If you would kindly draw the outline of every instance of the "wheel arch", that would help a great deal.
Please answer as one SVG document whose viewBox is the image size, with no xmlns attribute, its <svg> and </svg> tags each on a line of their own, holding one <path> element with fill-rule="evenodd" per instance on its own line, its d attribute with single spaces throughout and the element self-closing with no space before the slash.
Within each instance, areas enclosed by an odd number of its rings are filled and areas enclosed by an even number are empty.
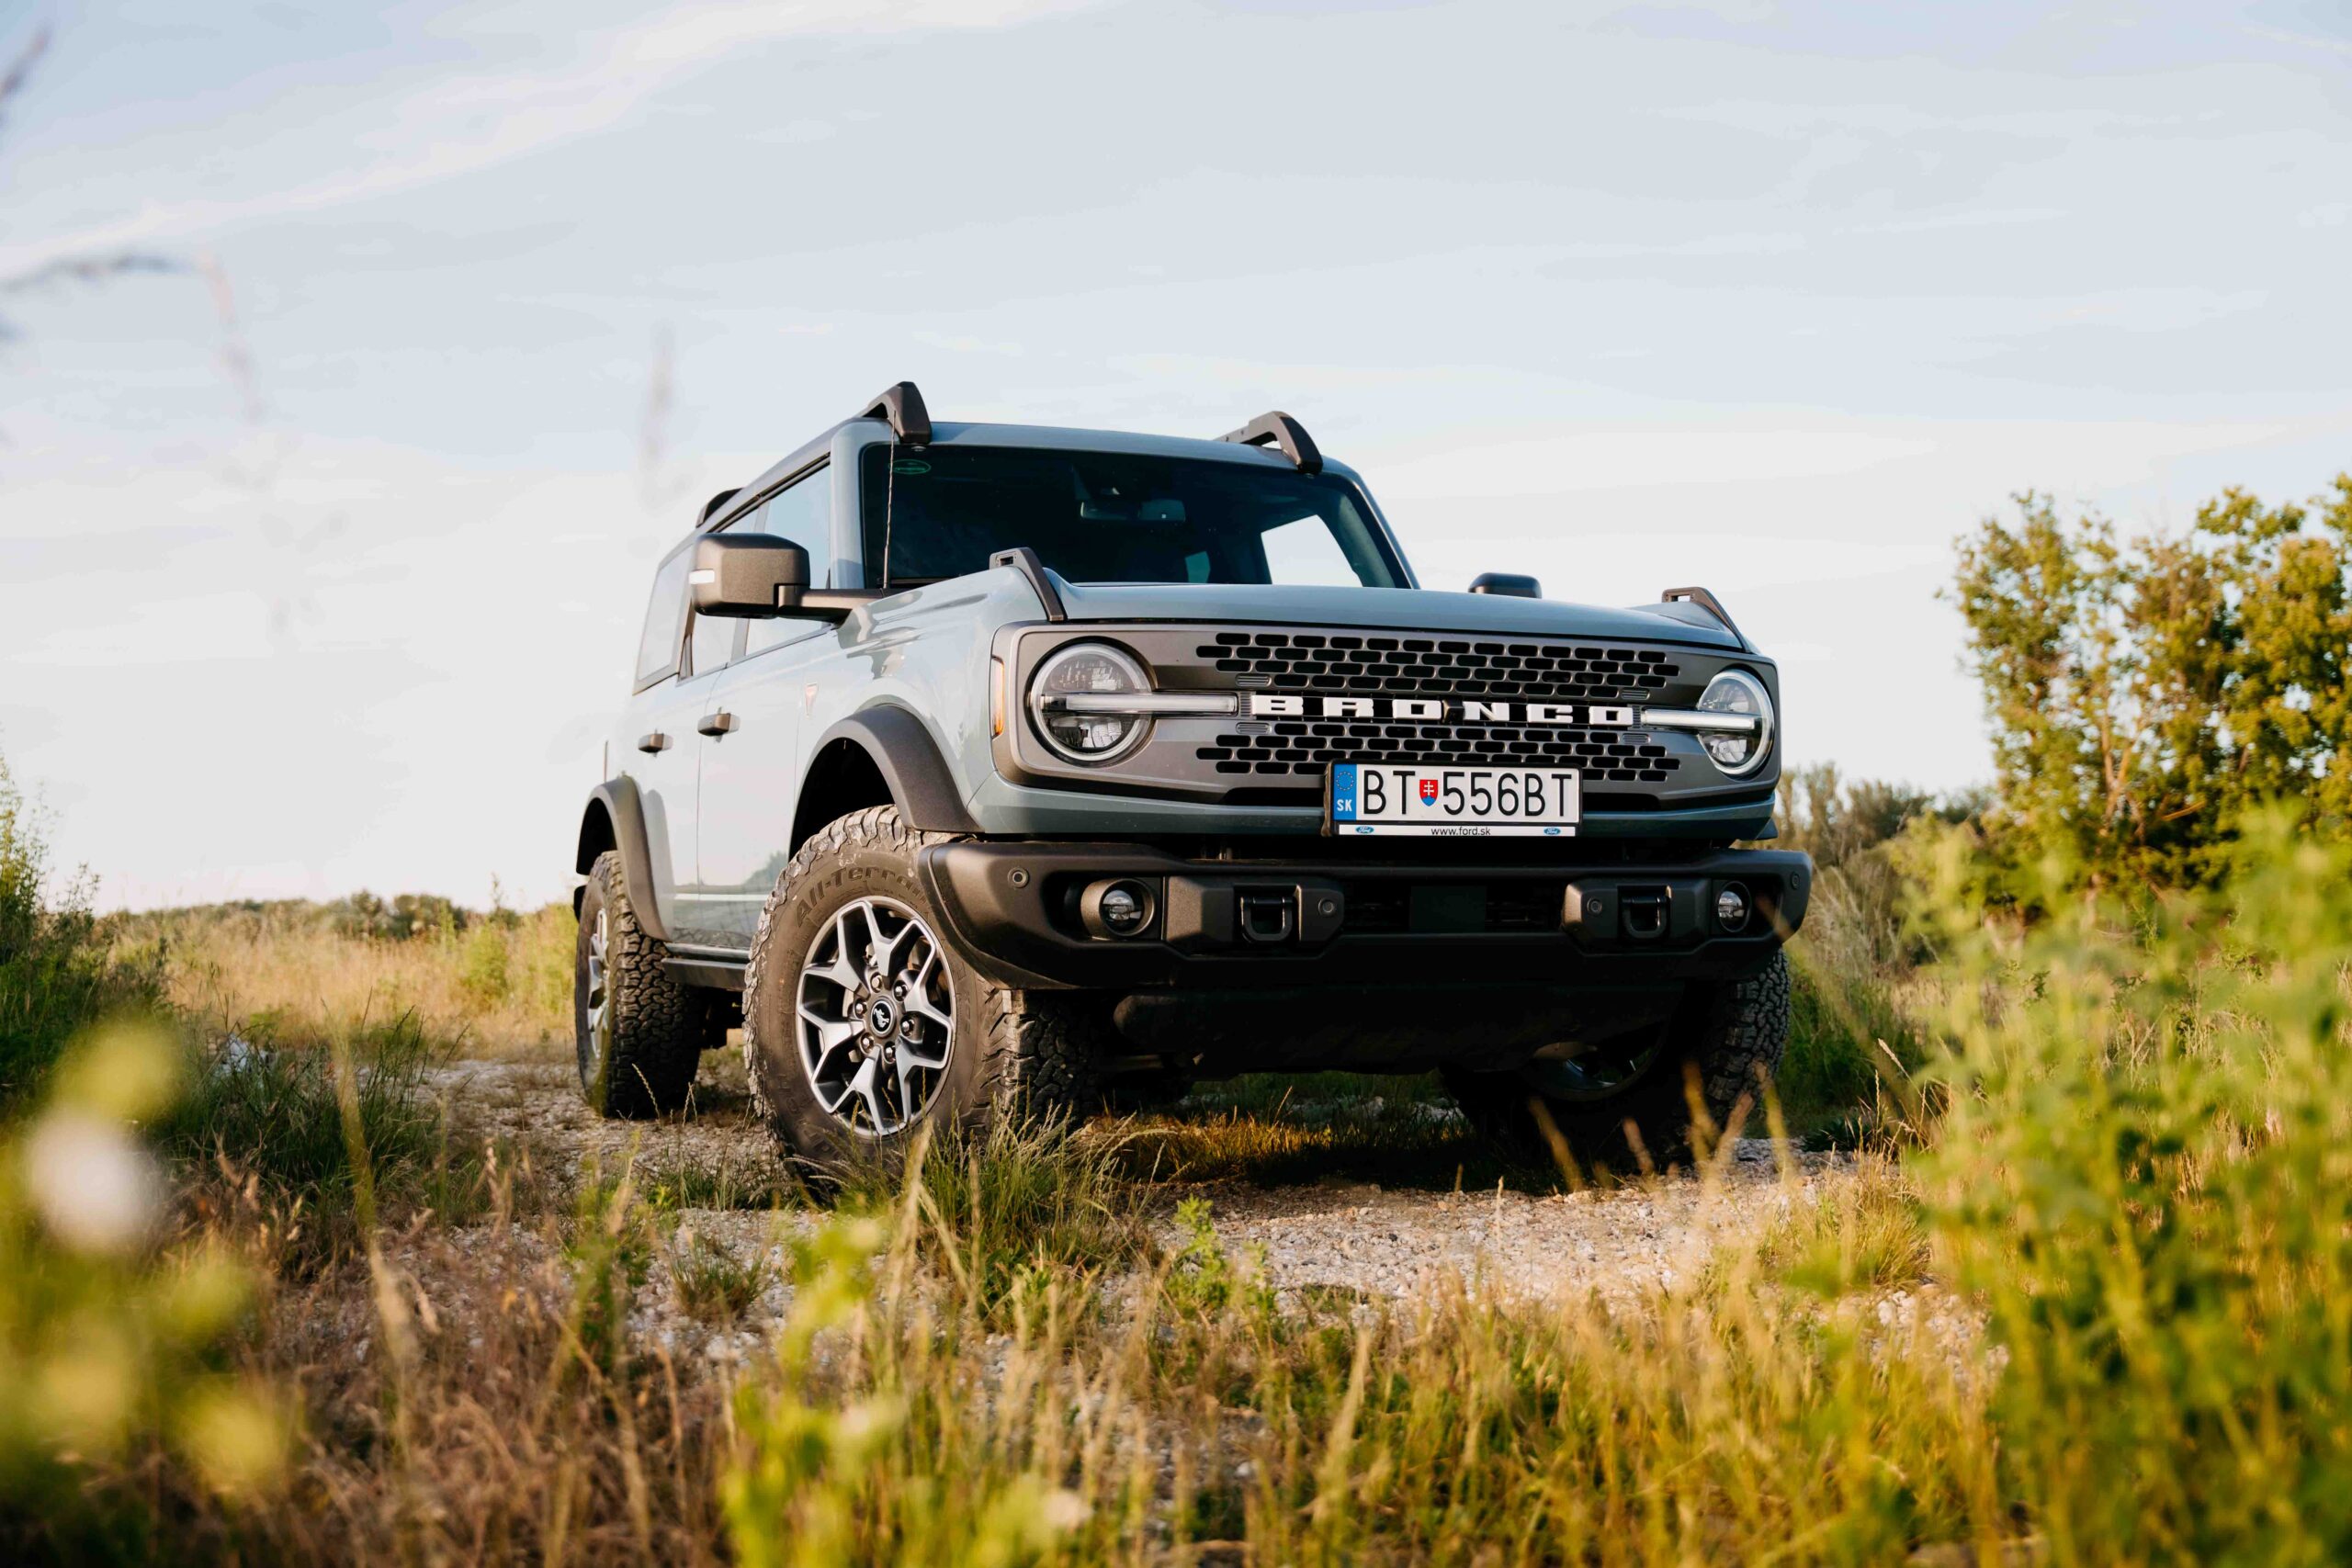
<svg viewBox="0 0 2352 1568">
<path fill-rule="evenodd" d="M 641 805 L 634 782 L 624 775 L 600 784 L 593 792 L 582 815 L 575 851 L 575 872 L 584 875 L 592 870 L 598 856 L 610 850 L 619 855 L 625 889 L 639 927 L 656 941 L 666 943 L 670 939 L 659 910 Z M 584 887 L 574 889 L 573 905 L 576 917 L 584 896 Z"/>
<path fill-rule="evenodd" d="M 828 823 L 854 810 L 881 805 L 894 805 L 908 826 L 933 831 L 976 833 L 980 830 L 964 807 L 944 754 L 925 725 L 910 709 L 879 704 L 844 717 L 829 728 L 814 747 L 796 802 L 790 845 L 793 853 Z"/>
</svg>

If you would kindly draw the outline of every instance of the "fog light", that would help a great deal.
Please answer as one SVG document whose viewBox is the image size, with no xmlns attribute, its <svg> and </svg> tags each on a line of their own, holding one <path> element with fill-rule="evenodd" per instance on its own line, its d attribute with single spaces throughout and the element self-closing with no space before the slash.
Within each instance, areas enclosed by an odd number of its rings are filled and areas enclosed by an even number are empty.
<svg viewBox="0 0 2352 1568">
<path fill-rule="evenodd" d="M 1129 938 L 1143 934 L 1150 926 L 1156 913 L 1156 900 L 1149 887 L 1138 881 L 1123 879 L 1094 884 L 1087 889 L 1080 902 L 1080 915 L 1089 932 L 1099 938 Z"/>
<path fill-rule="evenodd" d="M 1135 890 L 1126 885 L 1115 885 L 1104 892 L 1099 907 L 1101 917 L 1106 928 L 1120 935 L 1128 935 L 1140 929 L 1146 919 L 1146 906 Z"/>
<path fill-rule="evenodd" d="M 1743 929 L 1748 918 L 1748 903 L 1744 890 L 1736 885 L 1721 888 L 1715 901 L 1715 917 L 1720 928 L 1728 932 L 1736 932 Z"/>
</svg>

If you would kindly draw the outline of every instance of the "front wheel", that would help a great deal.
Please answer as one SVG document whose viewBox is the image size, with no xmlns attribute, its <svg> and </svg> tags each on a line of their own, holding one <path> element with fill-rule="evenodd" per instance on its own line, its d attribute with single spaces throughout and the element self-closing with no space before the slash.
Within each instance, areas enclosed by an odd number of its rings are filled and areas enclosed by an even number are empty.
<svg viewBox="0 0 2352 1568">
<path fill-rule="evenodd" d="M 994 986 L 941 941 L 941 923 L 917 874 L 916 857 L 924 844 L 944 837 L 905 826 L 895 808 L 884 806 L 844 816 L 812 836 L 785 869 L 763 912 L 746 976 L 744 1053 L 755 1106 L 784 1150 L 821 1168 L 901 1147 L 913 1129 L 936 1119 L 972 1124 L 1006 1113 L 1075 1115 L 1093 1062 L 1091 1039 L 1058 998 Z"/>
<path fill-rule="evenodd" d="M 1628 1170 L 1646 1159 L 1659 1166 L 1689 1154 L 1692 1116 L 1690 1087 L 1694 1077 L 1700 1102 L 1718 1130 L 1725 1125 L 1744 1097 L 1755 1105 L 1783 1055 L 1789 1024 L 1791 981 L 1785 953 L 1776 952 L 1762 970 L 1740 979 L 1695 987 L 1668 1023 L 1634 1037 L 1604 1043 L 1567 1061 L 1538 1060 L 1499 1074 L 1447 1067 L 1442 1076 L 1475 1128 L 1526 1154 L 1549 1153 L 1548 1121 L 1577 1160 Z"/>
</svg>

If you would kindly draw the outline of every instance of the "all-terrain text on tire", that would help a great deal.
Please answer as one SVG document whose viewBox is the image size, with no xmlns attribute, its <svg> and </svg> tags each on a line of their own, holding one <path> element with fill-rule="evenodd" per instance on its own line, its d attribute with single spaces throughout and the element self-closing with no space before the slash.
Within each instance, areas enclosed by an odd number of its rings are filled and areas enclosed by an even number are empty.
<svg viewBox="0 0 2352 1568">
<path fill-rule="evenodd" d="M 1719 1127 L 1763 1089 L 1787 1033 L 1786 940 L 1803 922 L 1813 867 L 1803 853 L 1735 847 L 1770 835 L 1780 754 L 1778 672 L 1703 588 L 1668 589 L 1655 604 L 1616 610 L 1544 601 L 1532 578 L 1487 573 L 1464 594 L 1422 589 L 1367 488 L 1284 413 L 1265 414 L 1216 441 L 932 421 L 912 384 L 900 382 L 741 488 L 719 493 L 657 569 L 625 705 L 578 829 L 578 1022 L 582 1090 L 603 1114 L 648 1115 L 685 1100 L 700 1053 L 740 1014 L 755 1105 L 784 1149 L 819 1167 L 899 1150 L 925 1124 L 1081 1114 L 1227 1075 L 1272 1070 L 1442 1071 L 1475 1124 L 1498 1137 L 1621 1167 L 1682 1156 L 1696 1108 Z"/>
</svg>

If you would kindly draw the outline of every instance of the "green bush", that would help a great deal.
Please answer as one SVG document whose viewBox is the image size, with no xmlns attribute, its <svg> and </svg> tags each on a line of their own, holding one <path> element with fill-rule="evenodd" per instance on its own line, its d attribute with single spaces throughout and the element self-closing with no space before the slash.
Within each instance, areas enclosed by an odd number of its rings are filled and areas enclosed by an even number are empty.
<svg viewBox="0 0 2352 1568">
<path fill-rule="evenodd" d="M 1930 1055 L 1897 997 L 1917 965 L 1933 955 L 1914 916 L 1925 845 L 1946 825 L 1972 820 L 1983 804 L 1969 795 L 1943 798 L 1883 782 L 1845 782 L 1833 765 L 1793 770 L 1782 778 L 1777 810 L 1781 847 L 1801 849 L 1815 856 L 1815 874 L 1805 925 L 1790 950 L 1792 983 L 1791 1030 L 1776 1087 L 1792 1127 L 1802 1134 L 1839 1122 L 1860 1126 L 1879 1119 L 1887 1082 L 1917 1071 Z"/>
<path fill-rule="evenodd" d="M 1958 1282 L 1983 1301 L 2007 1359 L 1994 1395 L 2007 1482 L 2045 1536 L 2052 1561 L 2346 1562 L 2352 1552 L 2352 853 L 2296 839 L 2282 818 L 2251 822 L 2227 891 L 2121 911 L 2075 902 L 2006 948 L 1955 898 L 1946 934 L 1956 958 L 1944 1024 L 1959 1045 L 1946 1116 L 1919 1168 L 1934 1228 Z"/>
<path fill-rule="evenodd" d="M 0 758 L 0 1114 L 26 1098 L 74 1037 L 103 1016 L 155 1010 L 163 991 L 160 954 L 144 961 L 118 961 L 111 953 L 111 932 L 92 911 L 93 884 L 85 877 L 74 878 L 53 903 L 49 897 L 47 847 L 38 812 L 28 805 Z"/>
</svg>

